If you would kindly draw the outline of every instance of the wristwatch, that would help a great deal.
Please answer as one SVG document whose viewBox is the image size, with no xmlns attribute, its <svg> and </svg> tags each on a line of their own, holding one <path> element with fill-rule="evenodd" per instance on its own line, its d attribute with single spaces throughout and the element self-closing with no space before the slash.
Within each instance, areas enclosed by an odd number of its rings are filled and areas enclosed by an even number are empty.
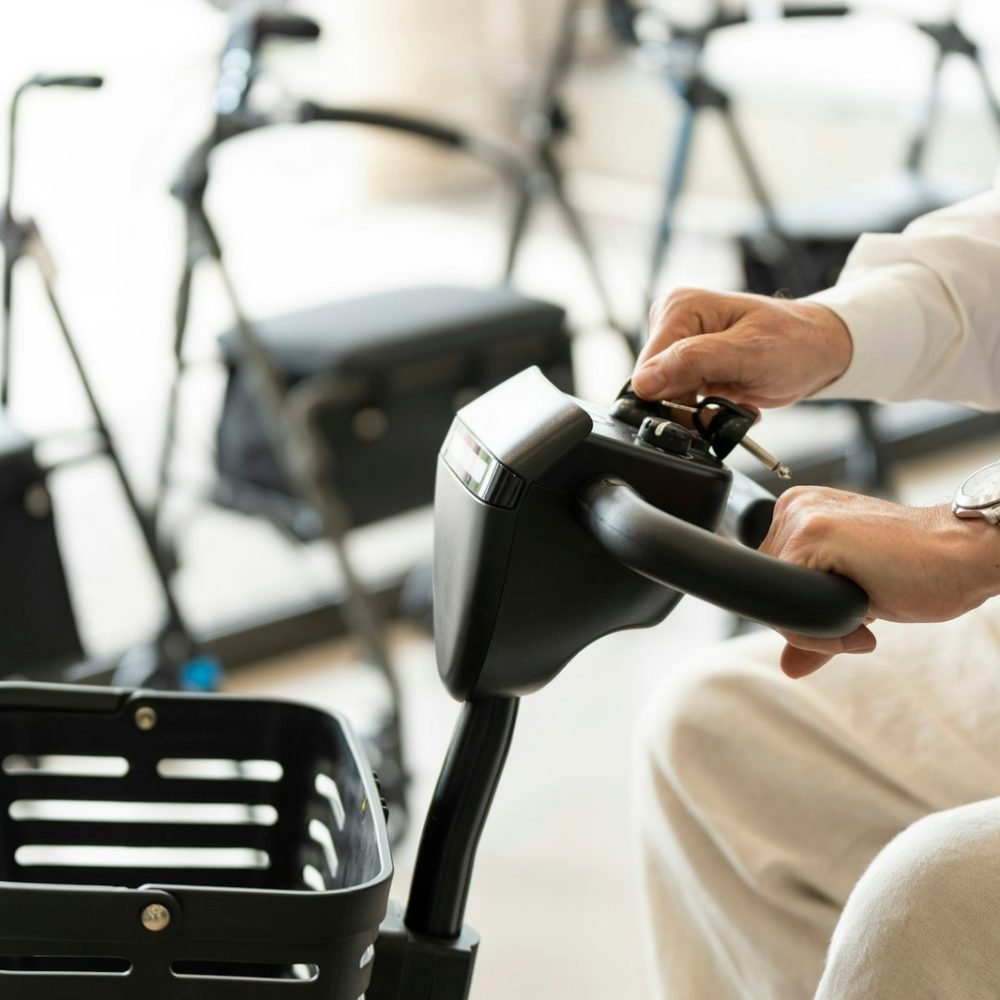
<svg viewBox="0 0 1000 1000">
<path fill-rule="evenodd" d="M 967 477 L 958 489 L 952 503 L 952 509 L 956 516 L 963 518 L 982 518 L 995 525 L 1000 524 L 1000 462 L 994 462 L 977 470 Z"/>
</svg>

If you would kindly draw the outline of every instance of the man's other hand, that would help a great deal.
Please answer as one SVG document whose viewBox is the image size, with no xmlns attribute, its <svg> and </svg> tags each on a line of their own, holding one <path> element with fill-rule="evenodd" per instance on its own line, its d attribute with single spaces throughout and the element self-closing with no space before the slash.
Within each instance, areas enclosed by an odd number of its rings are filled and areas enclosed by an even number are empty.
<svg viewBox="0 0 1000 1000">
<path fill-rule="evenodd" d="M 770 530 L 760 548 L 760 552 L 812 569 L 839 573 L 857 582 L 867 593 L 870 601 L 868 623 L 876 619 L 903 622 L 937 622 L 958 617 L 1000 591 L 1000 529 L 984 521 L 957 519 L 947 505 L 914 508 L 828 488 L 796 487 L 779 496 Z M 865 624 L 846 637 L 829 641 L 783 632 L 787 645 L 782 654 L 781 667 L 790 677 L 802 677 L 820 668 L 839 652 L 864 653 L 875 649 L 875 637 Z"/>
</svg>

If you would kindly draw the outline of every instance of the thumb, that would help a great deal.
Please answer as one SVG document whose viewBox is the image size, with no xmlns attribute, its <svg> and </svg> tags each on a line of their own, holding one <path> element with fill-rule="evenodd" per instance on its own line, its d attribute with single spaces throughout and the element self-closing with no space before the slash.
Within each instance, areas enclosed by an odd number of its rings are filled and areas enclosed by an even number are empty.
<svg viewBox="0 0 1000 1000">
<path fill-rule="evenodd" d="M 645 398 L 670 398 L 696 394 L 705 386 L 723 384 L 741 384 L 744 380 L 743 354 L 732 338 L 722 333 L 686 338 L 675 342 L 639 366 L 632 376 L 632 387 L 638 395 Z"/>
</svg>

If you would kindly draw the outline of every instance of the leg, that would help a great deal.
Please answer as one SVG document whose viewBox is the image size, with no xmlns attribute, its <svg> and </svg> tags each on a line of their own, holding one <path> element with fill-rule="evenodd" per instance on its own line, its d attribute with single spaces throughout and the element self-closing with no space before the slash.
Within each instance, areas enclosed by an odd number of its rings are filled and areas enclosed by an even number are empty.
<svg viewBox="0 0 1000 1000">
<path fill-rule="evenodd" d="M 1000 988 L 1000 919 L 1000 799 L 992 799 L 936 813 L 917 821 L 889 843 L 866 870 L 852 892 L 835 931 L 816 1000 L 936 1000 L 943 997 L 983 1000 L 996 997 Z"/>
<path fill-rule="evenodd" d="M 795 683 L 781 676 L 776 664 L 780 641 L 769 633 L 746 636 L 673 671 L 659 698 L 647 711 L 642 722 L 636 803 L 651 947 L 662 996 L 675 1000 L 806 1000 L 814 995 L 833 928 L 860 874 L 895 835 L 928 814 L 1000 794 L 1000 604 L 995 602 L 958 621 L 934 626 L 879 626 L 879 651 L 864 657 L 842 656 L 810 678 Z"/>
</svg>

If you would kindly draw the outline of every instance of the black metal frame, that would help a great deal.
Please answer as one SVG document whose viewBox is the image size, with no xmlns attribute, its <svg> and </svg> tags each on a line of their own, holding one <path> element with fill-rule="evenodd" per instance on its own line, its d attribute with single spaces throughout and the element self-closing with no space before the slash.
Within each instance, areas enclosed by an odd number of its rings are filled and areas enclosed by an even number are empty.
<svg viewBox="0 0 1000 1000">
<path fill-rule="evenodd" d="M 170 569 L 158 544 L 154 520 L 140 502 L 134 490 L 56 294 L 52 259 L 36 222 L 30 218 L 17 216 L 14 211 L 18 112 L 22 98 L 31 88 L 52 86 L 95 89 L 102 85 L 102 78 L 94 76 L 59 76 L 37 75 L 24 82 L 15 90 L 8 111 L 8 167 L 5 200 L 0 207 L 0 246 L 3 250 L 2 305 L 0 309 L 0 407 L 9 408 L 11 395 L 11 367 L 14 272 L 19 260 L 28 259 L 35 265 L 63 343 L 84 393 L 95 426 L 96 446 L 44 471 L 89 458 L 104 457 L 110 462 L 130 513 L 139 530 L 148 559 L 159 586 L 164 607 L 164 621 L 155 640 L 153 656 L 133 661 L 129 682 L 154 687 L 177 687 L 181 682 L 179 670 L 195 651 L 196 647 L 173 591 Z"/>
<path fill-rule="evenodd" d="M 685 182 L 693 141 L 695 124 L 700 111 L 711 108 L 720 114 L 738 162 L 767 227 L 784 246 L 792 246 L 792 241 L 779 222 L 773 200 L 750 152 L 750 148 L 733 112 L 731 96 L 707 78 L 702 71 L 702 55 L 713 32 L 747 23 L 752 19 L 749 13 L 717 11 L 701 25 L 691 28 L 675 26 L 663 17 L 666 40 L 660 44 L 665 81 L 681 100 L 681 116 L 672 143 L 663 185 L 664 197 L 657 222 L 644 291 L 647 309 L 655 297 L 656 286 L 674 230 L 674 219 Z M 642 44 L 636 26 L 642 10 L 630 0 L 607 0 L 609 16 L 613 27 L 623 41 L 631 45 Z M 782 5 L 779 16 L 788 19 L 847 16 L 852 8 L 842 4 L 802 7 Z M 808 284 L 807 276 L 798 274 L 802 287 Z M 789 254 L 794 268 L 798 266 L 793 254 Z"/>
<path fill-rule="evenodd" d="M 407 778 L 402 754 L 401 693 L 379 623 L 345 548 L 349 524 L 347 511 L 323 465 L 324 448 L 314 421 L 319 411 L 334 400 L 322 380 L 306 380 L 292 388 L 287 387 L 245 313 L 223 262 L 222 251 L 203 204 L 208 182 L 208 160 L 212 151 L 228 139 L 273 123 L 247 114 L 240 118 L 228 117 L 219 121 L 211 136 L 194 150 L 173 190 L 185 208 L 186 252 L 178 291 L 173 349 L 175 372 L 170 389 L 166 427 L 161 449 L 159 485 L 153 513 L 159 529 L 170 481 L 169 468 L 175 445 L 181 382 L 187 366 L 184 349 L 194 269 L 205 258 L 214 261 L 235 318 L 238 341 L 259 407 L 262 425 L 281 471 L 306 506 L 319 518 L 325 538 L 332 544 L 345 584 L 343 613 L 353 633 L 364 643 L 366 654 L 385 680 L 391 704 L 375 738 L 386 785 L 401 808 Z M 310 106 L 303 109 L 301 121 L 313 120 L 320 109 Z"/>
<path fill-rule="evenodd" d="M 556 25 L 552 47 L 541 84 L 529 103 L 522 121 L 522 133 L 528 170 L 519 185 L 509 236 L 504 276 L 509 280 L 534 206 L 540 194 L 549 193 L 554 199 L 566 226 L 580 251 L 591 282 L 603 312 L 605 325 L 622 337 L 630 353 L 635 353 L 634 337 L 627 324 L 618 319 L 597 261 L 596 251 L 580 216 L 566 194 L 564 173 L 557 156 L 559 143 L 570 131 L 571 118 L 562 96 L 562 89 L 576 59 L 576 23 L 581 0 L 564 0 Z"/>
<path fill-rule="evenodd" d="M 713 32 L 747 23 L 751 19 L 748 13 L 719 13 L 695 30 L 666 26 L 671 36 L 663 45 L 665 83 L 681 98 L 682 111 L 666 172 L 663 199 L 657 225 L 646 283 L 647 305 L 654 297 L 657 282 L 673 232 L 676 210 L 686 177 L 696 119 L 700 111 L 711 108 L 720 113 L 738 163 L 769 232 L 786 249 L 790 262 L 799 265 L 797 287 L 788 289 L 793 296 L 815 291 L 815 282 L 794 255 L 795 240 L 778 220 L 775 204 L 733 111 L 733 96 L 706 78 L 702 69 L 702 55 Z M 979 79 L 990 112 L 1000 128 L 1000 103 L 986 71 L 979 48 L 954 20 L 937 23 L 914 22 L 914 27 L 935 41 L 937 51 L 924 108 L 908 146 L 905 164 L 914 173 L 922 168 L 930 135 L 936 120 L 943 65 L 949 53 L 970 58 Z M 791 4 L 782 6 L 780 16 L 785 19 L 830 18 L 847 16 L 855 12 L 848 4 L 800 7 Z M 635 45 L 639 41 L 634 27 L 639 10 L 627 0 L 609 0 L 613 22 L 623 38 Z"/>
</svg>

